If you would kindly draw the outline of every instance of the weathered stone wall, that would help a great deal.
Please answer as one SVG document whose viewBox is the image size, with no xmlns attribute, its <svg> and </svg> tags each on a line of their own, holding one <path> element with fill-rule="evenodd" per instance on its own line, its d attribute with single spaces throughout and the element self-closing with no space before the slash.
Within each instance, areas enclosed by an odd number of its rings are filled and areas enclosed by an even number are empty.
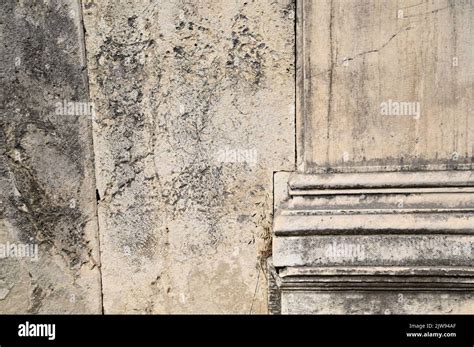
<svg viewBox="0 0 474 347">
<path fill-rule="evenodd" d="M 266 313 L 268 287 L 271 299 L 270 311 L 286 313 L 466 313 L 473 312 L 472 227 L 473 214 L 472 179 L 473 4 L 471 0 L 445 1 L 303 0 L 299 2 L 297 82 L 295 86 L 295 5 L 293 0 L 3 0 L 0 11 L 0 313 Z M 421 107 L 406 114 L 380 108 L 391 101 Z M 273 261 L 266 272 L 274 208 L 278 211 L 274 223 Z M 93 101 L 93 113 L 64 107 L 70 103 L 88 108 Z M 26 247 L 30 254 L 18 254 L 19 247 Z"/>
<path fill-rule="evenodd" d="M 0 6 L 0 244 L 0 313 L 101 313 L 101 296 L 92 141 L 90 117 L 57 114 L 55 104 L 64 101 L 86 102 L 88 97 L 87 79 L 84 73 L 85 65 L 79 3 L 73 0 L 31 1 L 4 0 Z M 31 252 L 22 254 L 12 252 L 23 246 L 31 246 Z"/>
<path fill-rule="evenodd" d="M 274 171 L 294 169 L 294 3 L 288 0 L 274 1 L 99 1 L 85 0 L 83 5 L 88 65 L 92 97 L 98 113 L 94 125 L 97 186 L 100 199 L 98 207 L 101 243 L 104 309 L 106 313 L 130 312 L 175 313 L 197 312 L 224 313 L 266 312 L 266 279 L 264 259 L 268 256 L 272 215 L 272 185 Z"/>
<path fill-rule="evenodd" d="M 9 256 L 0 260 L 0 312 L 169 313 L 190 312 L 234 313 L 267 312 L 265 260 L 270 250 L 274 171 L 294 170 L 294 1 L 82 1 L 66 0 L 22 1 L 7 0 L 1 3 L 1 80 L 0 243 L 39 244 L 39 261 Z M 94 114 L 58 113 L 56 103 L 89 102 L 89 93 L 94 104 Z"/>
</svg>

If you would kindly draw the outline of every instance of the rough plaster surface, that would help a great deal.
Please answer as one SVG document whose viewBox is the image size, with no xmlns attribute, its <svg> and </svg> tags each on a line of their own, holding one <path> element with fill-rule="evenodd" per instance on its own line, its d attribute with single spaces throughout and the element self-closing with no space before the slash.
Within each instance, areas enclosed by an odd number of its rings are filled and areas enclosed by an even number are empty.
<svg viewBox="0 0 474 347">
<path fill-rule="evenodd" d="M 55 103 L 62 100 L 87 101 L 87 85 L 83 70 L 84 55 L 79 20 L 80 7 L 76 1 L 21 1 L 5 0 L 0 4 L 0 105 L 0 245 L 18 244 L 38 245 L 38 261 L 33 261 L 28 257 L 9 257 L 0 259 L 0 313 L 101 313 L 101 302 L 94 174 L 93 167 L 90 119 L 79 116 L 64 116 L 55 114 Z"/>
<path fill-rule="evenodd" d="M 91 95 L 98 113 L 94 123 L 94 137 L 98 194 L 100 198 L 98 210 L 100 228 L 104 307 L 106 313 L 126 312 L 177 313 L 193 312 L 230 313 L 266 312 L 266 279 L 264 258 L 268 256 L 272 213 L 272 185 L 273 171 L 294 169 L 294 6 L 292 1 L 97 1 L 85 0 L 83 6 Z"/>
</svg>

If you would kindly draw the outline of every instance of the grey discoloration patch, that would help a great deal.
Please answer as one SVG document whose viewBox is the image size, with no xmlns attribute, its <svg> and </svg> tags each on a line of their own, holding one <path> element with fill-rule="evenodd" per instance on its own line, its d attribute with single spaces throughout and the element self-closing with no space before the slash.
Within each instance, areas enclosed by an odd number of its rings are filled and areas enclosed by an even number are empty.
<svg viewBox="0 0 474 347">
<path fill-rule="evenodd" d="M 42 305 L 42 301 L 45 296 L 45 294 L 43 290 L 40 286 L 35 286 L 37 287 L 34 287 L 31 295 L 31 299 L 32 301 L 28 310 L 28 313 L 33 314 L 38 314 L 40 309 Z"/>
<path fill-rule="evenodd" d="M 98 262 L 97 252 L 94 205 L 90 195 L 93 190 L 91 152 L 91 138 L 88 134 L 88 120 L 75 116 L 64 116 L 55 114 L 55 103 L 64 101 L 87 101 L 87 94 L 78 23 L 79 9 L 75 1 L 16 1 L 6 0 L 0 6 L 0 27 L 2 34 L 0 73 L 1 92 L 0 137 L 0 242 L 15 242 L 39 245 L 39 262 L 19 259 L 2 259 L 2 270 L 0 276 L 5 279 L 10 291 L 7 299 L 0 303 L 0 311 L 41 313 L 52 312 L 98 312 L 100 297 L 97 268 L 93 269 Z M 79 291 L 87 292 L 84 300 L 71 304 L 67 295 Z M 29 284 L 36 283 L 33 289 L 29 289 Z"/>
<path fill-rule="evenodd" d="M 84 147 L 79 141 L 79 128 L 72 122 L 65 122 L 61 119 L 53 119 L 49 116 L 53 112 L 55 101 L 65 99 L 78 100 L 85 97 L 85 87 L 82 81 L 82 70 L 77 56 L 65 54 L 64 49 L 77 50 L 76 28 L 72 20 L 68 17 L 67 8 L 53 2 L 50 6 L 39 4 L 31 4 L 25 8 L 11 1 L 4 4 L 2 16 L 5 20 L 4 26 L 9 62 L 5 62 L 10 73 L 3 81 L 3 112 L 1 120 L 4 173 L 14 179 L 19 196 L 9 196 L 10 206 L 4 217 L 14 218 L 21 233 L 18 237 L 23 243 L 33 239 L 65 250 L 73 266 L 87 258 L 87 250 L 86 243 L 81 234 L 81 226 L 86 218 L 78 209 L 69 209 L 68 202 L 71 196 L 58 195 L 59 191 L 50 187 L 58 183 L 52 180 L 60 180 L 62 175 L 70 174 L 78 180 L 72 183 L 70 177 L 63 183 L 71 182 L 74 190 L 79 190 L 84 173 L 81 160 L 85 155 Z M 58 164 L 56 156 L 60 156 L 63 172 L 54 169 L 54 165 Z M 64 90 L 65 82 L 72 85 L 70 96 Z M 61 34 L 65 39 L 59 45 L 57 28 L 61 28 Z M 49 161 L 51 172 L 37 172 L 46 169 Z M 20 66 L 14 66 L 17 56 L 20 60 Z M 20 211 L 19 206 L 25 206 L 28 211 Z M 31 15 L 34 10 L 38 15 Z M 34 153 L 39 148 L 42 152 Z"/>
</svg>

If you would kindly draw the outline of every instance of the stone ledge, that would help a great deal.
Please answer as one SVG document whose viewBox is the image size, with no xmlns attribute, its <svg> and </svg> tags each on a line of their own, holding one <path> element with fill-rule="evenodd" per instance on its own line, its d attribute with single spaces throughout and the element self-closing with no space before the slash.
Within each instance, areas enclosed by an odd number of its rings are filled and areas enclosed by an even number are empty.
<svg viewBox="0 0 474 347">
<path fill-rule="evenodd" d="M 310 195 L 313 190 L 328 190 L 333 194 L 332 190 L 347 189 L 368 189 L 373 188 L 377 189 L 412 188 L 433 188 L 440 187 L 444 189 L 448 187 L 474 187 L 474 176 L 472 171 L 437 171 L 415 172 L 388 172 L 366 173 L 348 173 L 326 174 L 305 174 L 295 173 L 291 175 L 289 180 L 290 194 L 295 195 L 308 191 L 310 192 L 305 195 Z"/>
<path fill-rule="evenodd" d="M 474 210 L 466 209 L 465 215 L 458 210 L 452 211 L 433 212 L 423 211 L 408 213 L 401 211 L 395 211 L 390 214 L 383 210 L 377 209 L 366 213 L 355 213 L 350 210 L 333 212 L 335 211 L 283 211 L 274 218 L 274 232 L 276 236 L 298 236 L 355 234 L 359 235 L 368 234 L 388 234 L 392 233 L 415 234 L 421 233 L 426 234 L 474 234 Z"/>
<path fill-rule="evenodd" d="M 274 237 L 273 244 L 273 260 L 275 267 L 298 266 L 468 266 L 472 264 L 472 250 L 474 246 L 474 235 L 346 235 L 312 235 L 310 236 L 296 236 Z"/>
</svg>

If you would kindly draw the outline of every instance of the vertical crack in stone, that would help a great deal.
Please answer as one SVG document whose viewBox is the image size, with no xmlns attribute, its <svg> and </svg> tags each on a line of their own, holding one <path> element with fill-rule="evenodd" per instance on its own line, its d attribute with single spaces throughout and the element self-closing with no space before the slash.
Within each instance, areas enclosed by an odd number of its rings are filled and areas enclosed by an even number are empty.
<svg viewBox="0 0 474 347">
<path fill-rule="evenodd" d="M 89 136 L 91 140 L 91 149 L 92 163 L 94 175 L 93 181 L 95 194 L 95 204 L 94 208 L 96 224 L 96 230 L 98 249 L 98 264 L 97 264 L 100 280 L 100 301 L 101 313 L 105 314 L 104 305 L 103 277 L 102 274 L 102 252 L 100 236 L 100 225 L 98 213 L 98 207 L 100 200 L 100 196 L 98 192 L 96 181 L 96 177 L 95 148 L 93 124 L 95 119 L 91 117 L 89 124 Z M 85 37 L 85 28 L 83 20 L 82 0 L 76 0 L 78 9 L 78 15 L 79 19 L 78 28 L 79 33 L 80 55 L 82 59 L 83 67 L 83 76 L 84 76 L 86 92 L 89 102 L 91 102 L 91 98 L 89 80 L 87 57 L 87 49 Z"/>
<path fill-rule="evenodd" d="M 333 35 L 334 27 L 333 29 L 334 21 L 334 4 L 333 0 L 331 0 L 330 5 L 330 13 L 329 30 L 330 52 L 330 57 L 329 84 L 327 112 L 327 144 L 328 142 L 327 151 L 327 162 L 329 161 L 330 143 L 331 143 L 330 138 L 330 133 L 332 112 L 333 90 L 333 81 L 334 63 L 335 65 L 334 59 L 334 55 L 333 51 L 334 45 L 333 41 L 334 39 Z"/>
</svg>

